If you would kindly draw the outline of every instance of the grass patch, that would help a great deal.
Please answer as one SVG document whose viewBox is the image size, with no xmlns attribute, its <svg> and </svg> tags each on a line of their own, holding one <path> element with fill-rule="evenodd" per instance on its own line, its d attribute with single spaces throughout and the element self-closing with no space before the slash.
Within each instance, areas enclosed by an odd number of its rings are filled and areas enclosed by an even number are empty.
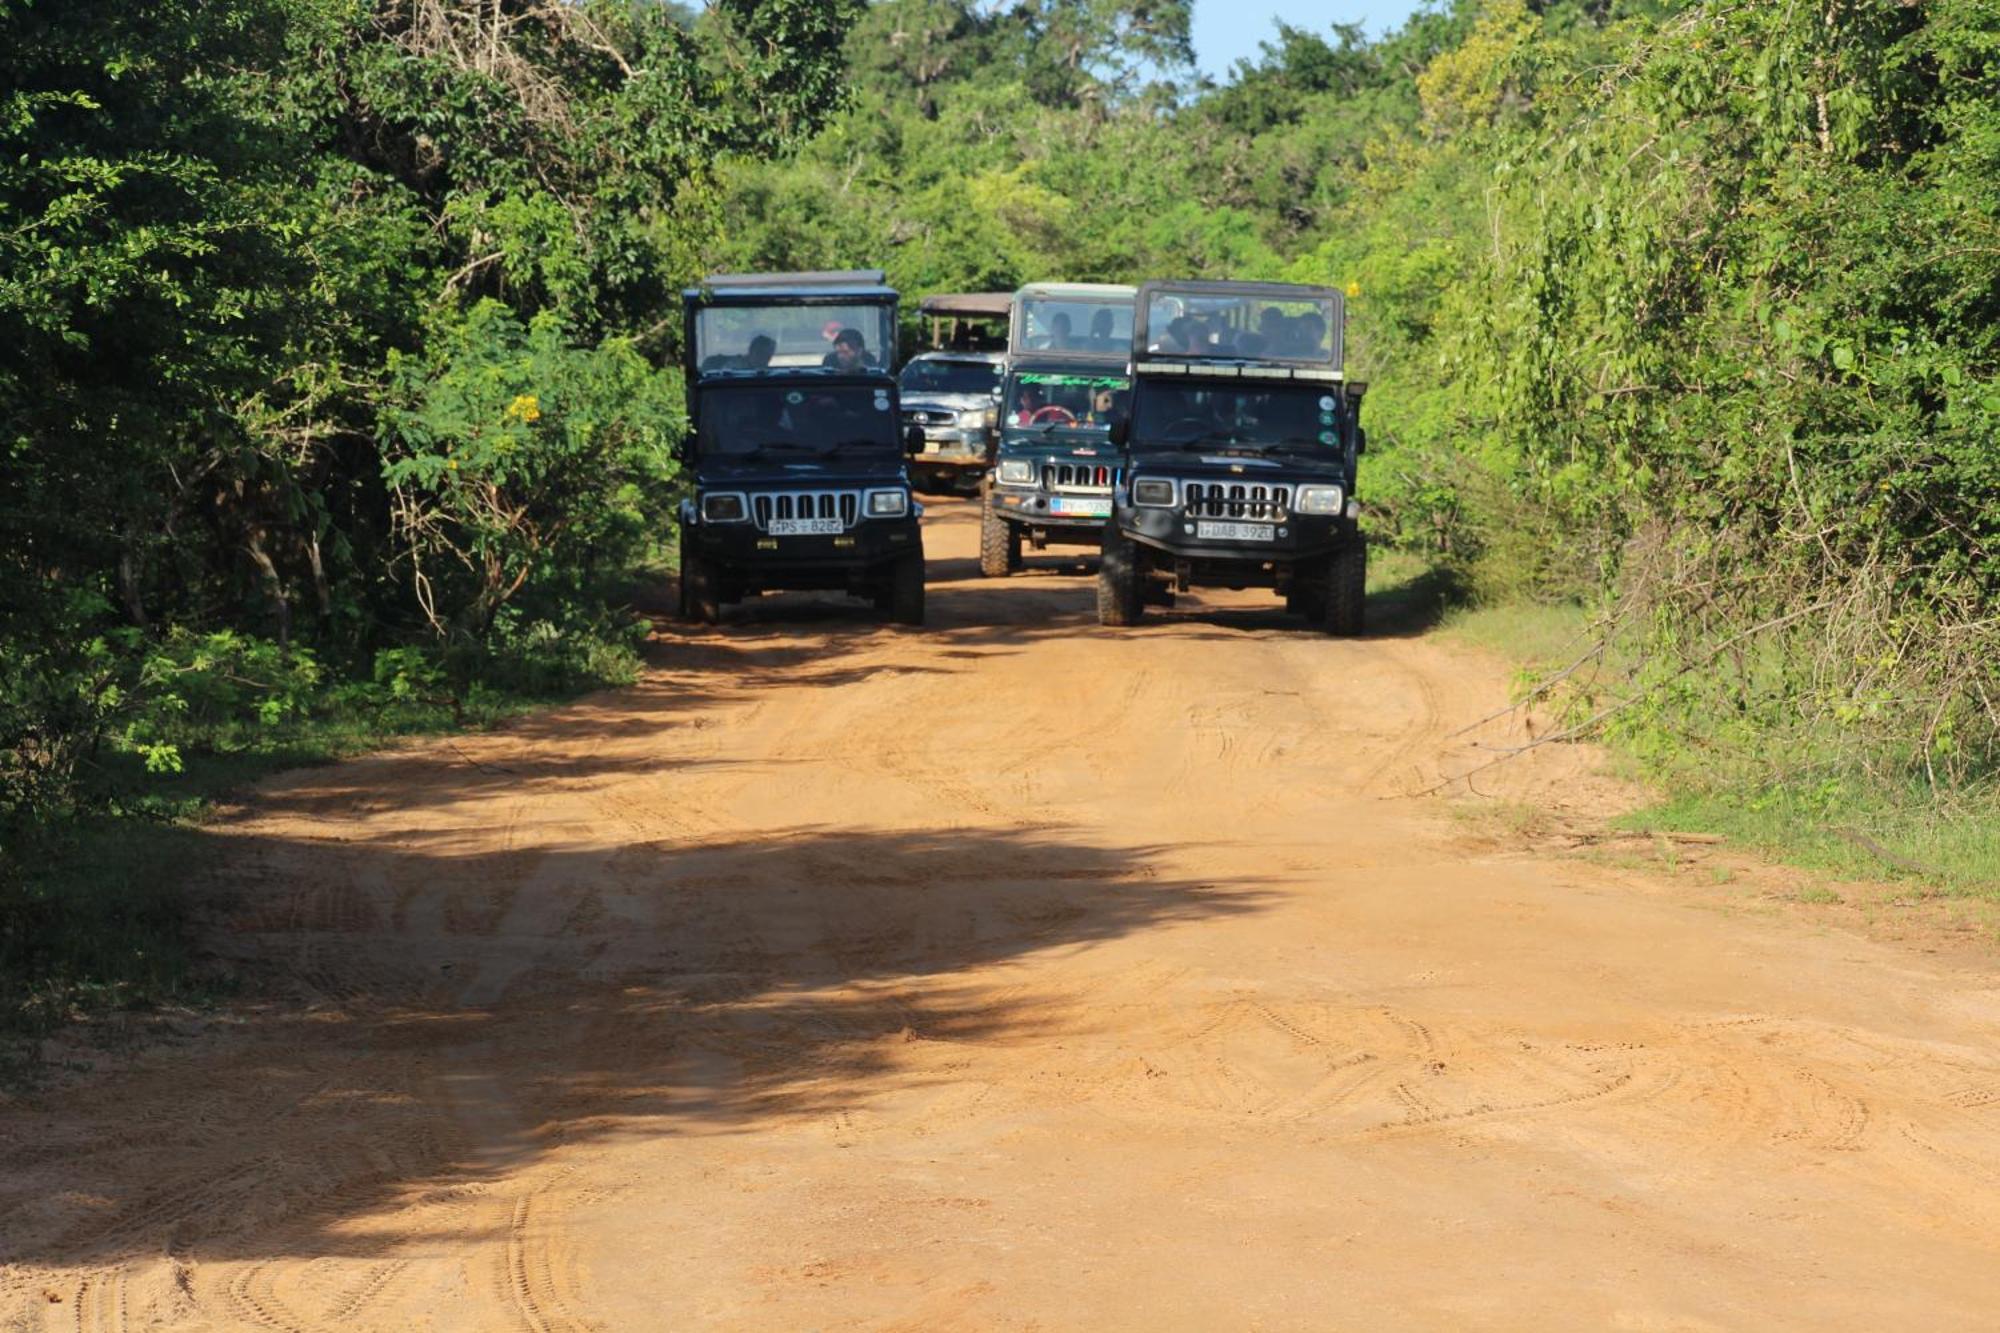
<svg viewBox="0 0 2000 1333">
<path fill-rule="evenodd" d="M 1765 856 L 1842 879 L 1904 879 L 1920 882 L 1936 893 L 2000 900 L 2000 801 L 1947 810 L 1935 807 L 1925 792 L 1897 800 L 1880 795 L 1829 803 L 1822 794 L 1778 790 L 1753 794 L 1729 792 L 1674 792 L 1659 804 L 1626 816 L 1620 823 L 1637 831 L 1716 833 Z"/>
<path fill-rule="evenodd" d="M 1618 826 L 1637 833 L 1714 833 L 1774 861 L 1840 878 L 1906 881 L 1931 894 L 2000 901 L 2000 792 L 1987 789 L 1942 803 L 1924 786 L 1895 791 L 1873 781 L 1829 782 L 1762 790 L 1716 781 L 1716 775 L 1686 760 L 1699 736 L 1665 737 L 1657 726 L 1641 741 L 1611 739 L 1612 752 L 1625 772 L 1666 789 L 1661 802 L 1618 820 Z M 1591 614 L 1579 605 L 1504 600 L 1470 601 L 1453 595 L 1439 599 L 1433 623 L 1461 641 L 1495 652 L 1516 664 L 1518 693 L 1524 694 L 1548 675 L 1571 664 L 1589 645 Z M 1427 586 L 1423 560 L 1398 552 L 1383 562 L 1386 594 L 1408 598 Z"/>
<path fill-rule="evenodd" d="M 1551 671 L 1569 665 L 1587 646 L 1588 615 L 1582 607 L 1571 604 L 1511 602 L 1466 605 L 1452 608 L 1441 622 L 1447 632 L 1469 643 L 1502 654 L 1527 671 Z"/>
</svg>

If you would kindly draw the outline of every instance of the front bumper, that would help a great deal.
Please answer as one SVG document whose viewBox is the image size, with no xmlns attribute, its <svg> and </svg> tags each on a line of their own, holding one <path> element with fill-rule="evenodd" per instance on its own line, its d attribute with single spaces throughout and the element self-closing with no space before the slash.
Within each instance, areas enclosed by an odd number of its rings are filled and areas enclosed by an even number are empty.
<svg viewBox="0 0 2000 1333">
<path fill-rule="evenodd" d="M 917 513 L 896 519 L 864 519 L 840 535 L 771 536 L 750 523 L 701 523 L 685 528 L 683 538 L 732 584 L 746 591 L 793 589 L 845 589 L 922 547 Z"/>
<path fill-rule="evenodd" d="M 1088 535 L 1091 541 L 1095 541 L 1113 512 L 1110 496 L 1061 494 L 1037 488 L 997 488 L 993 490 L 994 512 L 1004 520 L 1043 529 Z"/>
<path fill-rule="evenodd" d="M 1142 546 L 1153 549 L 1174 560 L 1193 564 L 1224 563 L 1290 564 L 1331 555 L 1358 538 L 1358 524 L 1341 516 L 1289 514 L 1284 522 L 1267 525 L 1273 533 L 1271 541 L 1245 541 L 1199 537 L 1199 522 L 1178 508 L 1125 505 L 1117 508 L 1113 519 L 1121 532 Z"/>
<path fill-rule="evenodd" d="M 919 467 L 985 468 L 990 460 L 993 438 L 988 430 L 946 427 L 926 427 L 922 452 L 911 456 L 910 465 Z"/>
</svg>

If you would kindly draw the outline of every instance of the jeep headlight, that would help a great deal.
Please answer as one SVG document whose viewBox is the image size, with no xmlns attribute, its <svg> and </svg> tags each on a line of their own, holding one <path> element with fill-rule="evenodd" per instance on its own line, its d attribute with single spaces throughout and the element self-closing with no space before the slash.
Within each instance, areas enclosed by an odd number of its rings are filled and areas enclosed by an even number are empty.
<svg viewBox="0 0 2000 1333">
<path fill-rule="evenodd" d="M 998 468 L 998 480 L 1004 484 L 1032 484 L 1035 479 L 1035 471 L 1033 463 L 1026 459 L 1005 459 L 1000 462 Z"/>
<path fill-rule="evenodd" d="M 988 413 L 986 409 L 970 409 L 962 411 L 957 414 L 957 421 L 960 427 L 970 429 L 979 429 L 985 425 Z"/>
<path fill-rule="evenodd" d="M 1309 485 L 1298 488 L 1294 504 L 1295 513 L 1312 515 L 1340 515 L 1343 511 L 1346 497 L 1343 487 L 1336 485 Z"/>
<path fill-rule="evenodd" d="M 730 523 L 744 521 L 747 517 L 747 503 L 744 495 L 737 493 L 711 493 L 703 496 L 701 510 L 704 521 L 715 523 Z"/>
<path fill-rule="evenodd" d="M 909 512 L 909 498 L 907 492 L 899 489 L 885 489 L 869 491 L 866 498 L 866 511 L 869 517 L 900 517 Z"/>
<path fill-rule="evenodd" d="M 1141 478 L 1133 482 L 1131 493 L 1135 505 L 1154 507 L 1171 507 L 1174 503 L 1174 485 L 1171 480 L 1158 478 Z"/>
<path fill-rule="evenodd" d="M 997 407 L 987 407 L 980 415 L 981 423 L 985 429 L 990 430 L 994 429 L 998 426 L 999 411 Z"/>
</svg>

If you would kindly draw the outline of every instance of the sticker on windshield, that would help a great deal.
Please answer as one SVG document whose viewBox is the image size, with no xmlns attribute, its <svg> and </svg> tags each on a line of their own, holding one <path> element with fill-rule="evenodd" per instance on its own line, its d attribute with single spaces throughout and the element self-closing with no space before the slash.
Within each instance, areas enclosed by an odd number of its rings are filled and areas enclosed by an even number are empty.
<svg viewBox="0 0 2000 1333">
<path fill-rule="evenodd" d="M 802 392 L 797 390 L 793 390 L 786 393 L 785 400 L 789 405 L 798 405 L 804 401 L 804 396 Z"/>
<path fill-rule="evenodd" d="M 1335 421 L 1335 415 L 1331 412 L 1322 412 L 1319 416 L 1319 420 L 1323 425 L 1332 426 Z"/>
<path fill-rule="evenodd" d="M 1336 405 L 1336 400 L 1331 396 L 1322 396 L 1319 400 L 1319 407 L 1324 410 L 1330 411 L 1334 409 Z"/>
<path fill-rule="evenodd" d="M 1334 431 L 1322 431 L 1319 435 L 1320 442 L 1327 444 L 1333 444 L 1337 442 L 1337 437 Z"/>
<path fill-rule="evenodd" d="M 873 400 L 873 406 L 876 411 L 881 412 L 888 412 L 889 404 L 886 397 L 878 397 Z"/>
</svg>

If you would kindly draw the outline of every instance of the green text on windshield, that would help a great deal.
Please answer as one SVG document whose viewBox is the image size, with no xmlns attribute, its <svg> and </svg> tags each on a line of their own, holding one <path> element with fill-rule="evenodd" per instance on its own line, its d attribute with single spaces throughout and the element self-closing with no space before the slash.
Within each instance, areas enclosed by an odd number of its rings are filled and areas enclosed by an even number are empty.
<svg viewBox="0 0 2000 1333">
<path fill-rule="evenodd" d="M 1011 378 L 1006 395 L 1005 425 L 1018 428 L 1107 430 L 1111 423 L 1126 412 L 1129 385 L 1123 376 L 1042 372 L 1019 372 Z"/>
</svg>

